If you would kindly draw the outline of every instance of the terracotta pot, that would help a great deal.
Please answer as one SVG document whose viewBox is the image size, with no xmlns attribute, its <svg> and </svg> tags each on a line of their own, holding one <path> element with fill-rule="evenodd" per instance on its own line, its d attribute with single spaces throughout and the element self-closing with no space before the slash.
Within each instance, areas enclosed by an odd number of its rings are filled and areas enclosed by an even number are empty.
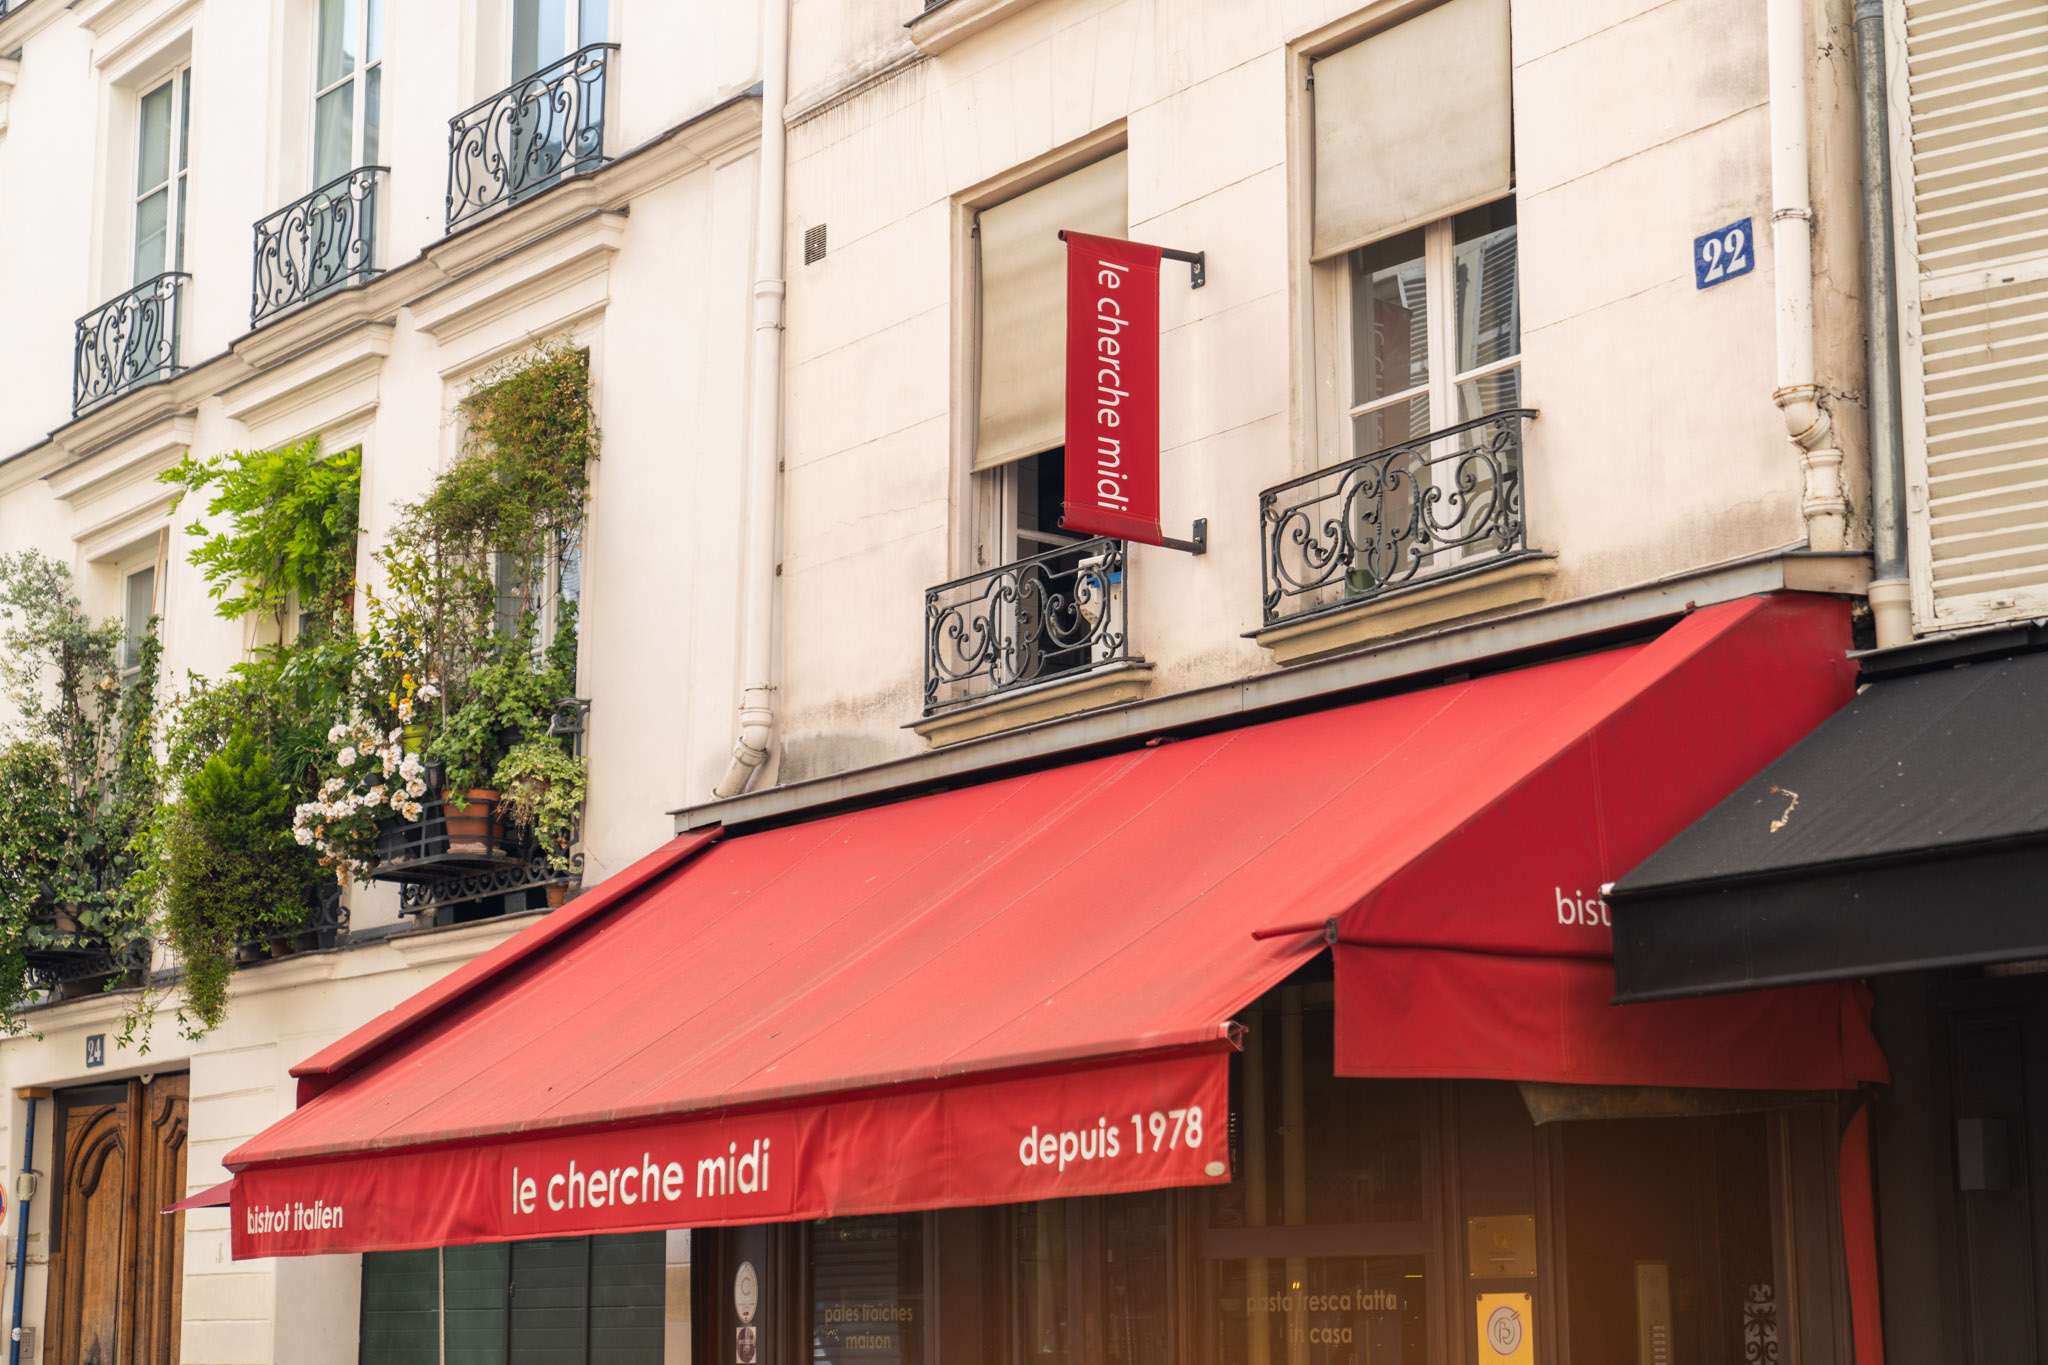
<svg viewBox="0 0 2048 1365">
<path fill-rule="evenodd" d="M 461 854 L 483 854 L 495 851 L 500 793 L 494 789 L 477 788 L 466 791 L 466 806 L 457 807 L 448 791 L 443 791 L 443 812 L 449 852 Z"/>
<path fill-rule="evenodd" d="M 560 908 L 568 899 L 571 888 L 570 884 L 563 882 L 548 883 L 545 889 L 547 907 L 551 909 Z"/>
</svg>

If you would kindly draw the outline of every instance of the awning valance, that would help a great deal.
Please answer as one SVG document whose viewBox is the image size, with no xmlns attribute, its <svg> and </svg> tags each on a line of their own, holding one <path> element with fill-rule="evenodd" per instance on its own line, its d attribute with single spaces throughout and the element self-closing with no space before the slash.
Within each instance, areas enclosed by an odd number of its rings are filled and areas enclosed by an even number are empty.
<svg viewBox="0 0 2048 1365">
<path fill-rule="evenodd" d="M 1846 610 L 1827 600 L 1779 596 L 1700 610 L 1652 641 L 754 832 L 682 839 L 298 1068 L 302 1107 L 230 1155 L 236 1256 L 375 1249 L 995 1203 L 1228 1180 L 1227 1059 L 1238 1011 L 1336 942 L 1340 1071 L 1765 1088 L 1845 1087 L 1883 1070 L 1858 1011 L 1838 988 L 1762 998 L 1758 1011 L 1692 1010 L 1682 1036 L 1603 1003 L 1611 985 L 1525 997 L 1520 1031 L 1468 1028 L 1499 963 L 1611 984 L 1597 889 L 1814 725 L 1848 695 Z M 1374 1040 L 1400 1025 L 1407 1049 L 1391 1057 Z"/>
<path fill-rule="evenodd" d="M 2048 956 L 2048 919 L 2040 905 L 2048 845 L 2048 651 L 1962 661 L 1945 657 L 1936 668 L 1872 682 L 1846 707 L 1622 879 L 1614 894 L 1619 982 L 1624 998 L 1656 999 L 1862 977 L 1891 972 Z"/>
</svg>

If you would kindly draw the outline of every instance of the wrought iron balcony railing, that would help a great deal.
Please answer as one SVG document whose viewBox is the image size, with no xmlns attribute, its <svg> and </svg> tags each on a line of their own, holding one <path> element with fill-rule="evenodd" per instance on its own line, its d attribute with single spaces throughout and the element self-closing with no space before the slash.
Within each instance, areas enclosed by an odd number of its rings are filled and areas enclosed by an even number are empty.
<svg viewBox="0 0 2048 1365">
<path fill-rule="evenodd" d="M 1525 549 L 1522 470 L 1524 424 L 1537 414 L 1531 409 L 1505 409 L 1367 454 L 1265 490 L 1260 496 L 1263 614 L 1266 625 L 1367 599 L 1396 588 L 1467 570 Z"/>
<path fill-rule="evenodd" d="M 1131 658 L 1125 581 L 1126 545 L 1120 540 L 1097 537 L 929 588 L 925 604 L 924 710 L 928 715 L 969 701 Z"/>
<path fill-rule="evenodd" d="M 178 361 L 181 288 L 191 277 L 183 272 L 167 272 L 140 283 L 78 319 L 75 328 L 73 416 L 115 396 L 177 373 L 182 368 Z"/>
<path fill-rule="evenodd" d="M 496 207 L 530 197 L 569 176 L 590 172 L 603 165 L 607 85 L 616 62 L 617 44 L 590 44 L 452 118 L 450 122 L 450 160 L 445 222 L 449 230 Z"/>
<path fill-rule="evenodd" d="M 254 224 L 254 255 L 251 326 L 341 287 L 367 279 L 378 272 L 375 263 L 379 189 L 388 168 L 373 166 L 353 169 Z"/>
</svg>

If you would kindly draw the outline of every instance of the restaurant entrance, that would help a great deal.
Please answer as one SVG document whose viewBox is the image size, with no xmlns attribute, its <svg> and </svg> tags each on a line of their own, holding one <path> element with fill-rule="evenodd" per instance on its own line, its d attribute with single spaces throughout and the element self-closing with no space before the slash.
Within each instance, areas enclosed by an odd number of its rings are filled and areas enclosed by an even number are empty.
<svg viewBox="0 0 2048 1365">
<path fill-rule="evenodd" d="M 1834 1104 L 1810 1098 L 1550 1086 L 1528 1094 L 1512 1082 L 1344 1079 L 1334 1072 L 1333 993 L 1325 968 L 1310 968 L 1245 1011 L 1246 1043 L 1231 1070 L 1231 1182 L 1218 1186 L 702 1233 L 695 1302 L 716 1307 L 700 1317 L 696 1359 L 771 1365 L 1182 1365 L 1711 1365 L 1751 1358 L 1848 1365 L 1831 1187 Z M 1802 1284 L 1800 1303 L 1785 1303 L 1785 1284 Z M 1561 1117 L 1655 1111 L 1662 1117 Z"/>
</svg>

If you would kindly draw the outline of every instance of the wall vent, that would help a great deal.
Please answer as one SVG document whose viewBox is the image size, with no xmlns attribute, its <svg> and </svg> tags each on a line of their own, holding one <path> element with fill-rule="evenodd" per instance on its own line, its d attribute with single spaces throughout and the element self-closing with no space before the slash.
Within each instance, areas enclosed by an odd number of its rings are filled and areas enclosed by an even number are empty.
<svg viewBox="0 0 2048 1365">
<path fill-rule="evenodd" d="M 828 230 L 826 224 L 818 224 L 806 230 L 804 238 L 804 260 L 806 265 L 814 264 L 827 256 L 828 244 Z"/>
</svg>

